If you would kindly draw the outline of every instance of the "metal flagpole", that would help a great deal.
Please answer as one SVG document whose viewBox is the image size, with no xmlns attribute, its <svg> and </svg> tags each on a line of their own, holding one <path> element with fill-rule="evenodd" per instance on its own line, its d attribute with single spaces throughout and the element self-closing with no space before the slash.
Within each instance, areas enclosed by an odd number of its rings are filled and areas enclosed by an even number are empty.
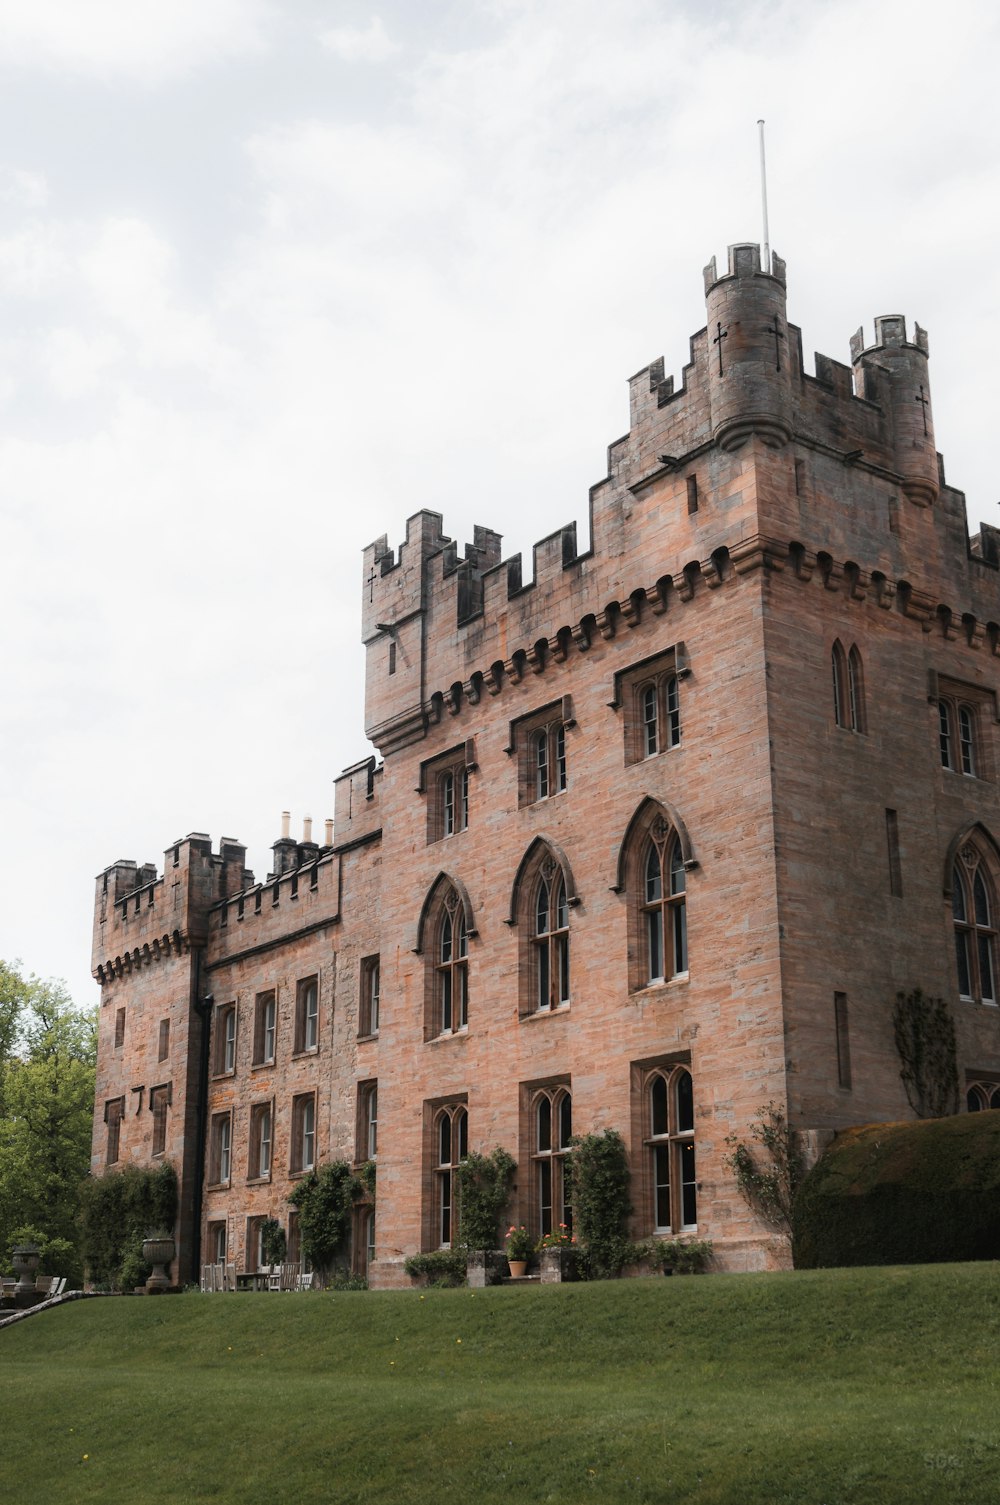
<svg viewBox="0 0 1000 1505">
<path fill-rule="evenodd" d="M 769 274 L 771 270 L 768 221 L 764 132 L 765 119 L 758 119 L 760 154 L 760 163 L 763 227 L 763 246 L 762 269 Z"/>
</svg>

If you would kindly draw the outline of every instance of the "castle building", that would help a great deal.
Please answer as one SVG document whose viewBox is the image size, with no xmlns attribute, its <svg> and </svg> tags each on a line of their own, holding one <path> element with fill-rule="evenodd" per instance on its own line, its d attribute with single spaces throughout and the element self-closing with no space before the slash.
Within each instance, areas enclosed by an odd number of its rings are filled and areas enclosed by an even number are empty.
<svg viewBox="0 0 1000 1505">
<path fill-rule="evenodd" d="M 297 1238 L 288 1192 L 311 1166 L 377 1158 L 377 1202 L 358 1207 L 352 1260 L 378 1286 L 402 1285 L 407 1254 L 449 1244 L 454 1230 L 453 1169 L 466 1151 L 505 1146 L 518 1162 L 512 1216 L 539 1234 L 573 1218 L 566 1167 L 573 1134 L 615 1127 L 630 1150 L 634 1234 L 710 1238 L 722 1268 L 761 1268 L 788 1259 L 782 1241 L 750 1213 L 724 1163 L 727 1134 L 744 1135 L 762 1104 L 774 1103 L 816 1141 L 849 1124 L 909 1117 L 891 1023 L 896 992 L 918 988 L 951 1004 L 966 1106 L 1000 1104 L 999 532 L 985 526 L 970 540 L 963 495 L 949 486 L 935 444 L 925 331 L 895 316 L 876 319 L 874 343 L 852 338 L 850 366 L 816 355 L 814 376 L 805 372 L 799 329 L 787 322 L 785 265 L 742 243 L 704 271 L 708 315 L 677 388 L 658 359 L 630 379 L 630 431 L 608 448 L 608 474 L 590 491 L 591 548 L 581 552 L 573 525 L 535 544 L 531 580 L 486 527 L 461 551 L 429 510 L 412 516 L 398 551 L 381 538 L 365 550 L 362 595 L 367 734 L 379 752 L 336 779 L 335 816 L 322 843 L 282 831 L 267 880 L 255 882 L 238 842 L 194 834 L 168 848 L 162 871 L 119 861 L 98 877 L 92 963 L 103 987 L 92 1171 L 172 1159 L 181 1180 L 178 1280 L 209 1260 L 256 1268 L 261 1218 L 273 1216 Z"/>
</svg>

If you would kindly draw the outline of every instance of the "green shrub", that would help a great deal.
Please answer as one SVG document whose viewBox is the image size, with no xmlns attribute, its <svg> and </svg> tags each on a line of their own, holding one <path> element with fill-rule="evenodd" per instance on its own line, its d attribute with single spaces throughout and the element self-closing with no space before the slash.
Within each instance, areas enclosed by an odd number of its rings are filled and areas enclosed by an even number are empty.
<svg viewBox="0 0 1000 1505">
<path fill-rule="evenodd" d="M 798 1137 L 788 1124 L 784 1111 L 772 1101 L 760 1107 L 751 1123 L 748 1140 L 741 1140 L 734 1132 L 724 1139 L 730 1153 L 723 1156 L 723 1164 L 733 1173 L 743 1199 L 764 1220 L 787 1234 L 791 1234 L 793 1205 L 804 1173 L 804 1163 Z"/>
<path fill-rule="evenodd" d="M 345 1261 L 354 1203 L 364 1194 L 365 1188 L 345 1161 L 335 1161 L 312 1172 L 297 1183 L 288 1200 L 298 1208 L 302 1251 L 305 1258 L 323 1275 Z"/>
<path fill-rule="evenodd" d="M 413 1279 L 425 1278 L 429 1284 L 441 1287 L 455 1287 L 465 1283 L 467 1270 L 466 1255 L 460 1251 L 443 1249 L 409 1256 L 404 1262 L 404 1271 Z"/>
<path fill-rule="evenodd" d="M 995 1259 L 1000 1251 L 1000 1110 L 906 1123 L 868 1125 L 839 1134 L 803 1182 L 794 1207 L 793 1256 L 797 1268 Z"/>
<path fill-rule="evenodd" d="M 898 992 L 893 1014 L 894 1040 L 902 1066 L 900 1074 L 910 1105 L 920 1118 L 937 1118 L 955 1114 L 958 1108 L 958 1077 L 955 1030 L 951 1013 L 941 998 L 926 997 L 919 988 L 909 993 Z"/>
<path fill-rule="evenodd" d="M 499 1147 L 490 1154 L 471 1153 L 462 1160 L 455 1170 L 458 1218 L 458 1242 L 463 1250 L 495 1249 L 500 1246 L 500 1222 L 511 1196 L 511 1182 L 516 1163 L 507 1151 Z"/>
<path fill-rule="evenodd" d="M 627 1261 L 630 1247 L 626 1229 L 630 1213 L 628 1156 L 623 1138 L 615 1129 L 572 1138 L 573 1152 L 568 1161 L 576 1239 L 582 1255 L 584 1271 L 589 1278 L 617 1277 Z"/>
<path fill-rule="evenodd" d="M 710 1262 L 713 1246 L 710 1240 L 650 1239 L 629 1245 L 628 1258 L 629 1263 L 647 1261 L 661 1268 L 665 1273 L 688 1274 L 703 1273 Z"/>
<path fill-rule="evenodd" d="M 274 1265 L 282 1263 L 286 1259 L 287 1247 L 287 1239 L 285 1231 L 275 1218 L 266 1217 L 260 1224 L 260 1240 L 263 1259 L 266 1264 Z"/>
<path fill-rule="evenodd" d="M 84 1184 L 81 1213 L 82 1251 L 91 1281 L 98 1286 L 115 1290 L 130 1290 L 148 1277 L 151 1267 L 142 1260 L 141 1245 L 144 1238 L 154 1231 L 173 1233 L 177 1215 L 177 1177 L 172 1165 L 165 1161 L 153 1171 L 129 1167 L 93 1179 Z"/>
</svg>

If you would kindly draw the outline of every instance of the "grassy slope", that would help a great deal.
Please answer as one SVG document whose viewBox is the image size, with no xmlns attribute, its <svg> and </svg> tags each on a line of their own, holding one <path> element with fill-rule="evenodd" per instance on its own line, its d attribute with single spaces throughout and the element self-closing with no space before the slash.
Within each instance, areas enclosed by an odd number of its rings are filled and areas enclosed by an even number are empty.
<svg viewBox="0 0 1000 1505">
<path fill-rule="evenodd" d="M 672 1501 L 780 1505 L 920 1505 L 924 1502 L 994 1503 L 1000 1496 L 1000 1409 L 997 1391 L 1000 1273 L 993 1264 L 623 1282 L 526 1290 L 187 1297 L 79 1302 L 0 1332 L 0 1498 L 8 1505 L 214 1501 L 385 1502 Z"/>
</svg>

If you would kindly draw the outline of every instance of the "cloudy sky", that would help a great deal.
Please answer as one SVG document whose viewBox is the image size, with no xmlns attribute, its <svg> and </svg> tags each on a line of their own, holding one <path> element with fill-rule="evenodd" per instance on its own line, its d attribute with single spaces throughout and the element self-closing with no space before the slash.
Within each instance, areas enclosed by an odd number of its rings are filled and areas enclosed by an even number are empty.
<svg viewBox="0 0 1000 1505">
<path fill-rule="evenodd" d="M 1000 343 L 999 20 L 990 0 L 752 0 L 376 0 L 55 0 L 0 0 L 0 952 L 92 999 L 88 951 L 94 874 L 119 857 L 162 863 L 163 848 L 192 829 L 241 838 L 262 875 L 283 807 L 321 819 L 332 812 L 332 777 L 364 755 L 360 549 L 381 532 L 398 544 L 408 514 L 427 505 L 463 543 L 477 521 L 502 531 L 507 554 L 586 512 L 587 487 L 603 474 L 606 445 L 627 427 L 626 376 L 661 353 L 678 376 L 704 312 L 701 266 L 733 241 L 760 238 L 757 117 L 767 117 L 771 243 L 789 262 L 789 316 L 803 328 L 804 346 L 847 361 L 850 334 L 878 314 L 901 312 L 930 329 L 936 431 L 952 483 L 967 490 L 971 521 L 996 521 L 994 360 Z"/>
</svg>

